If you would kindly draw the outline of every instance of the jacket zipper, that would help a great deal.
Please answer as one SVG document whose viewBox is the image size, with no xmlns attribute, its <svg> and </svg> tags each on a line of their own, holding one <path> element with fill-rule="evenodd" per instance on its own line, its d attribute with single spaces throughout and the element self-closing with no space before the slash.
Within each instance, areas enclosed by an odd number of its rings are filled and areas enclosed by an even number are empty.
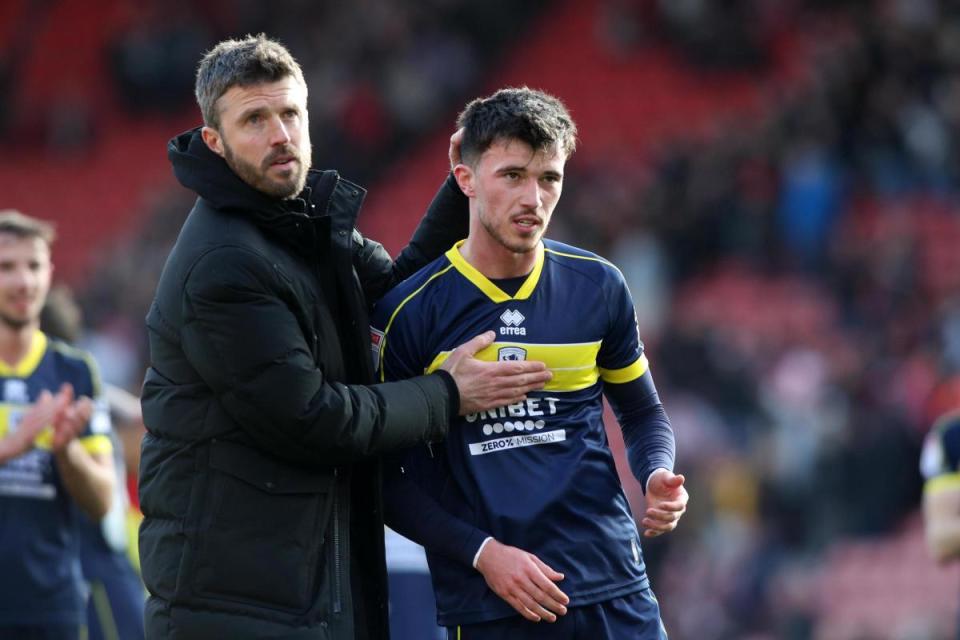
<svg viewBox="0 0 960 640">
<path fill-rule="evenodd" d="M 335 481 L 334 485 L 333 506 L 333 535 L 334 557 L 334 596 L 333 609 L 334 613 L 340 613 L 342 610 L 342 600 L 340 536 L 339 491 L 338 469 L 334 467 L 334 475 Z"/>
</svg>

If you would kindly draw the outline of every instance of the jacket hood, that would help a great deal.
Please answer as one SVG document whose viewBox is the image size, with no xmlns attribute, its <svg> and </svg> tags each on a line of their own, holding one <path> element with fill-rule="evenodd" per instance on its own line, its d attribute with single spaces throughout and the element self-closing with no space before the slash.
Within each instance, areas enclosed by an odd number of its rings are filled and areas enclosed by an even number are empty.
<svg viewBox="0 0 960 640">
<path fill-rule="evenodd" d="M 273 227 L 294 223 L 295 219 L 301 220 L 305 216 L 311 217 L 325 213 L 327 202 L 339 178 L 335 171 L 309 171 L 305 189 L 296 198 L 288 199 L 273 198 L 256 189 L 245 182 L 228 166 L 225 160 L 208 148 L 201 135 L 201 126 L 180 134 L 169 141 L 167 148 L 168 156 L 177 179 L 184 187 L 193 191 L 219 210 L 244 213 L 252 218 L 258 224 L 268 224 Z"/>
</svg>

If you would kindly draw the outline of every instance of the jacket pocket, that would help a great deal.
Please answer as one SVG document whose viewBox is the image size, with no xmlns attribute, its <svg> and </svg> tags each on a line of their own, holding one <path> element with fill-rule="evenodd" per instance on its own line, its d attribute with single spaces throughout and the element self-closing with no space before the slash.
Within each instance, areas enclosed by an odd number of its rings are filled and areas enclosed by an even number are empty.
<svg viewBox="0 0 960 640">
<path fill-rule="evenodd" d="M 197 597 L 241 602 L 294 612 L 305 612 L 314 603 L 320 586 L 317 582 L 322 569 L 324 538 L 332 502 L 333 476 L 290 466 L 263 455 L 255 449 L 234 443 L 215 440 L 210 445 L 209 466 L 210 470 L 208 499 L 200 516 L 193 590 Z"/>
</svg>

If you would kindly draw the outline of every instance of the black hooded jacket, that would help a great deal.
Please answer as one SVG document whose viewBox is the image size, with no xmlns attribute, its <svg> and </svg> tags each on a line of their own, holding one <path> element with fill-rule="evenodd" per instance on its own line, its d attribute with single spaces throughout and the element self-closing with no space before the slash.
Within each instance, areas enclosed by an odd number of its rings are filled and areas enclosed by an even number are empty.
<svg viewBox="0 0 960 640">
<path fill-rule="evenodd" d="M 214 620 L 220 637 L 242 637 L 250 619 L 286 626 L 321 630 L 320 638 L 388 637 L 378 454 L 405 446 L 442 438 L 457 407 L 456 387 L 446 372 L 395 383 L 375 384 L 367 316 L 370 305 L 392 286 L 467 235 L 467 206 L 452 180 L 447 180 L 397 262 L 392 262 L 380 245 L 364 238 L 353 228 L 365 191 L 331 171 L 311 173 L 301 198 L 276 200 L 245 184 L 203 141 L 197 128 L 170 141 L 168 154 L 179 182 L 199 196 L 165 265 L 147 320 L 151 360 L 144 384 L 142 404 L 147 433 L 142 446 L 140 497 L 145 518 L 140 531 L 140 553 L 144 579 L 152 598 L 148 612 L 160 611 L 189 635 L 192 617 Z"/>
</svg>

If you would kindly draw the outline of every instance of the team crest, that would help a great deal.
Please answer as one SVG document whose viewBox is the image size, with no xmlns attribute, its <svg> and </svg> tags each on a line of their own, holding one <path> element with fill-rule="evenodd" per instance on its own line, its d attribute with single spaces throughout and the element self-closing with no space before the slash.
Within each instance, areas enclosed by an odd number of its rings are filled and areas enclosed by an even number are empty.
<svg viewBox="0 0 960 640">
<path fill-rule="evenodd" d="M 498 352 L 498 361 L 522 361 L 526 359 L 526 350 L 519 347 L 501 347 Z"/>
</svg>

